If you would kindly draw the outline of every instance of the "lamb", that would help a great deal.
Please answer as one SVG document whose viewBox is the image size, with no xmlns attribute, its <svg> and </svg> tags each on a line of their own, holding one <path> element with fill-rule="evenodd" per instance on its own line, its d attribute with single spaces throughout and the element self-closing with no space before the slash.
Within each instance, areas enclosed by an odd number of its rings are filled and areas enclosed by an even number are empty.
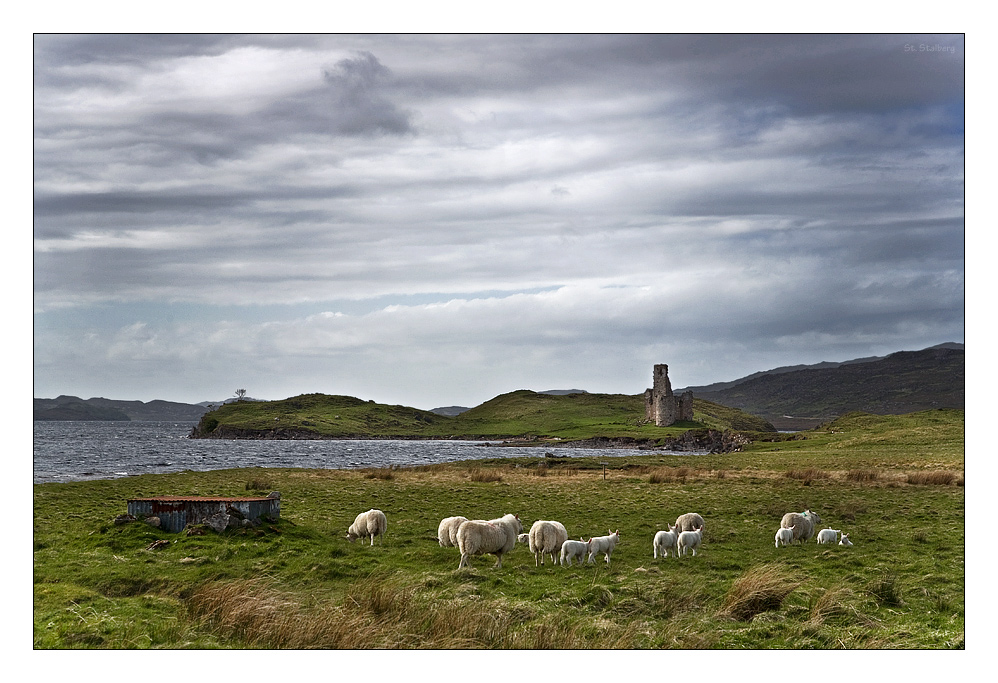
<svg viewBox="0 0 998 683">
<path fill-rule="evenodd" d="M 658 531 L 654 537 L 653 542 L 653 557 L 657 560 L 660 550 L 663 557 L 668 557 L 670 550 L 674 558 L 678 558 L 677 551 L 677 543 L 680 532 L 675 526 L 667 524 L 668 530 Z"/>
<path fill-rule="evenodd" d="M 458 569 L 469 565 L 470 556 L 484 554 L 493 554 L 497 556 L 496 568 L 501 568 L 502 556 L 514 548 L 519 534 L 524 530 L 517 514 L 507 514 L 501 518 L 488 521 L 480 520 L 469 520 L 462 523 L 458 529 L 457 538 L 457 543 L 462 555 Z"/>
<path fill-rule="evenodd" d="M 838 535 L 842 531 L 828 528 L 819 531 L 816 539 L 818 544 L 824 544 L 826 543 L 835 544 L 838 539 Z"/>
<path fill-rule="evenodd" d="M 678 517 L 676 521 L 675 526 L 678 532 L 690 531 L 694 531 L 698 528 L 704 527 L 705 523 L 703 517 L 697 513 L 686 513 Z"/>
<path fill-rule="evenodd" d="M 517 543 L 529 544 L 529 533 L 520 533 L 517 537 Z"/>
<path fill-rule="evenodd" d="M 839 545 L 844 546 L 853 546 L 852 542 L 848 540 L 848 534 L 843 533 L 839 542 Z"/>
<path fill-rule="evenodd" d="M 613 532 L 606 536 L 596 537 L 591 538 L 589 542 L 588 554 L 588 563 L 593 563 L 596 556 L 600 553 L 604 553 L 606 562 L 609 567 L 610 561 L 610 556 L 615 546 L 619 540 L 619 530 Z"/>
<path fill-rule="evenodd" d="M 560 552 L 563 544 L 567 540 L 568 535 L 564 525 L 557 521 L 537 520 L 531 527 L 529 533 L 529 547 L 535 558 L 535 566 L 544 564 L 544 555 L 549 554 L 553 564 L 557 564 L 557 556 Z"/>
<path fill-rule="evenodd" d="M 813 535 L 816 525 L 820 524 L 821 520 L 819 515 L 812 512 L 808 509 L 801 513 L 788 513 L 784 515 L 781 521 L 781 528 L 787 528 L 794 527 L 794 540 L 803 544 Z"/>
<path fill-rule="evenodd" d="M 701 544 L 702 540 L 703 526 L 693 531 L 683 531 L 679 536 L 677 540 L 677 549 L 680 555 L 685 555 L 687 550 L 691 550 L 693 555 L 696 556 L 696 550 Z"/>
<path fill-rule="evenodd" d="M 777 532 L 775 538 L 775 545 L 778 549 L 781 544 L 785 547 L 793 541 L 793 527 L 789 528 L 781 528 Z"/>
<path fill-rule="evenodd" d="M 387 519 L 385 513 L 377 509 L 372 509 L 368 511 L 358 514 L 353 523 L 347 530 L 347 538 L 351 543 L 358 538 L 370 537 L 371 541 L 370 544 L 372 547 L 376 536 L 383 536 L 387 528 Z"/>
<path fill-rule="evenodd" d="M 457 545 L 456 539 L 457 531 L 461 523 L 469 519 L 462 516 L 452 516 L 444 519 L 439 523 L 437 536 L 440 547 L 452 547 Z"/>
<path fill-rule="evenodd" d="M 562 566 L 566 565 L 571 566 L 573 559 L 578 559 L 580 565 L 584 563 L 589 549 L 589 543 L 581 538 L 578 542 L 570 539 L 564 542 L 561 549 L 560 562 Z"/>
</svg>

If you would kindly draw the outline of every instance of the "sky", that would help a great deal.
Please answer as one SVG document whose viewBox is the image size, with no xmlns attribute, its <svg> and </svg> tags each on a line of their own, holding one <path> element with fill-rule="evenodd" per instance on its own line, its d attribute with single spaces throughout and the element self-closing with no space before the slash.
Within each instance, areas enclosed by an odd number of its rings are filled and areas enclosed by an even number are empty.
<svg viewBox="0 0 998 683">
<path fill-rule="evenodd" d="M 69 395 L 127 400 L 218 401 L 244 388 L 251 397 L 274 400 L 316 391 L 415 407 L 474 406 L 507 391 L 569 389 L 636 395 L 651 385 L 653 364 L 668 363 L 673 388 L 725 381 L 784 365 L 853 359 L 965 340 L 964 43 L 963 35 L 550 35 L 540 34 L 108 35 L 36 34 L 33 43 L 33 396 Z"/>
</svg>

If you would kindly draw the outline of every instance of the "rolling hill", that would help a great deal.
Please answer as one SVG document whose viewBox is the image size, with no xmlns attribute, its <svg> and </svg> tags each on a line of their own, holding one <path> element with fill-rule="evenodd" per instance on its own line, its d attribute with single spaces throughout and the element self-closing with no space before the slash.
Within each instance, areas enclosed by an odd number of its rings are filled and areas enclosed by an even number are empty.
<svg viewBox="0 0 998 683">
<path fill-rule="evenodd" d="M 882 358 L 806 367 L 802 369 L 780 369 L 750 376 L 734 382 L 693 389 L 695 396 L 757 415 L 783 430 L 807 429 L 854 411 L 883 415 L 908 413 L 938 408 L 964 409 L 965 391 L 964 351 L 961 345 L 946 344 L 918 351 L 901 351 Z"/>
</svg>

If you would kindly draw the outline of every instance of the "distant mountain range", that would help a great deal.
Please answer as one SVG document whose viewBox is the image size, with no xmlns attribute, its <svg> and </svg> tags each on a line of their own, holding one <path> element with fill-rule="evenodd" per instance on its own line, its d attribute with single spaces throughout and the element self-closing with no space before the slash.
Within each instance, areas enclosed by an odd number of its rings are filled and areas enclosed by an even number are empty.
<svg viewBox="0 0 998 683">
<path fill-rule="evenodd" d="M 779 429 L 792 430 L 806 429 L 853 411 L 881 414 L 901 414 L 935 408 L 964 408 L 964 344 L 945 343 L 919 351 L 902 351 L 885 356 L 809 365 L 786 366 L 752 374 L 737 380 L 675 389 L 676 394 L 689 390 L 697 397 L 763 418 Z M 190 404 L 156 400 L 148 402 L 60 396 L 54 399 L 34 399 L 34 420 L 171 420 L 197 422 L 209 409 L 238 399 Z M 470 409 L 462 406 L 448 406 L 427 411 L 444 416 L 456 416 Z M 589 393 L 579 388 L 538 392 L 555 396 Z"/>
<path fill-rule="evenodd" d="M 737 380 L 698 387 L 686 387 L 675 392 L 691 390 L 696 397 L 739 409 L 767 420 L 779 429 L 798 430 L 810 428 L 852 411 L 880 414 L 901 414 L 937 408 L 965 408 L 964 344 L 945 343 L 919 351 L 903 351 L 884 356 L 800 366 L 788 366 L 753 374 Z"/>
</svg>

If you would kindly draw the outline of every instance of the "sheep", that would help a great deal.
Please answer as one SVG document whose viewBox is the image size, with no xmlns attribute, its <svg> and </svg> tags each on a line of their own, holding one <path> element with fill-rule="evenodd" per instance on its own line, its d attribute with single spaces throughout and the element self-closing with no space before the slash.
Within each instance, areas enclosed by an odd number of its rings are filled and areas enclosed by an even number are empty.
<svg viewBox="0 0 998 683">
<path fill-rule="evenodd" d="M 517 537 L 517 543 L 529 544 L 529 533 L 520 533 Z"/>
<path fill-rule="evenodd" d="M 803 544 L 813 535 L 816 525 L 820 524 L 821 520 L 819 515 L 812 512 L 808 509 L 801 513 L 788 513 L 783 516 L 780 524 L 781 528 L 787 528 L 794 527 L 794 540 Z"/>
<path fill-rule="evenodd" d="M 841 540 L 839 541 L 839 545 L 844 546 L 853 546 L 852 542 L 848 538 L 848 534 L 842 532 Z"/>
<path fill-rule="evenodd" d="M 347 530 L 347 538 L 351 543 L 358 538 L 370 537 L 371 541 L 370 544 L 372 547 L 376 536 L 383 536 L 387 528 L 387 519 L 385 513 L 377 509 L 370 509 L 372 510 L 358 514 L 353 523 Z"/>
<path fill-rule="evenodd" d="M 619 540 L 619 530 L 610 533 L 606 536 L 596 537 L 591 538 L 589 542 L 588 553 L 588 563 L 593 563 L 596 556 L 600 553 L 604 553 L 606 562 L 609 567 L 610 561 L 610 556 L 615 546 Z"/>
<path fill-rule="evenodd" d="M 775 547 L 779 548 L 781 544 L 785 547 L 793 541 L 793 527 L 787 528 L 781 528 L 777 532 L 775 538 Z"/>
<path fill-rule="evenodd" d="M 497 556 L 496 568 L 501 568 L 502 556 L 513 549 L 517 541 L 517 536 L 524 530 L 518 516 L 514 514 L 508 514 L 500 518 L 488 521 L 482 520 L 471 520 L 463 522 L 458 529 L 457 538 L 457 543 L 462 555 L 458 569 L 469 565 L 470 556 L 482 554 L 493 554 Z"/>
<path fill-rule="evenodd" d="M 557 564 L 556 556 L 560 553 L 563 543 L 567 540 L 568 535 L 564 525 L 557 521 L 537 520 L 531 527 L 529 533 L 529 547 L 535 558 L 535 566 L 544 564 L 544 555 L 549 554 L 553 564 Z"/>
<path fill-rule="evenodd" d="M 687 550 L 691 550 L 694 556 L 696 556 L 696 550 L 701 544 L 702 540 L 703 526 L 693 531 L 683 531 L 679 536 L 677 540 L 677 549 L 680 555 L 685 555 Z"/>
<path fill-rule="evenodd" d="M 693 531 L 699 528 L 703 528 L 705 524 L 703 517 L 697 513 L 686 513 L 678 517 L 676 521 L 675 526 L 678 532 Z"/>
<path fill-rule="evenodd" d="M 461 523 L 469 519 L 462 516 L 452 516 L 444 519 L 439 523 L 437 536 L 440 547 L 452 547 L 457 545 L 456 539 L 457 531 Z"/>
<path fill-rule="evenodd" d="M 675 526 L 667 524 L 668 530 L 661 530 L 656 533 L 653 540 L 653 557 L 657 560 L 660 550 L 663 557 L 668 557 L 670 550 L 674 558 L 678 558 L 677 551 L 677 542 L 680 531 Z"/>
<path fill-rule="evenodd" d="M 825 528 L 818 532 L 816 539 L 818 544 L 824 544 L 826 543 L 835 544 L 838 539 L 838 535 L 842 531 L 829 528 Z"/>
<path fill-rule="evenodd" d="M 589 543 L 580 537 L 580 541 L 566 540 L 562 545 L 560 557 L 560 563 L 563 567 L 565 565 L 572 566 L 572 559 L 578 559 L 580 565 L 584 563 L 589 549 Z"/>
</svg>

